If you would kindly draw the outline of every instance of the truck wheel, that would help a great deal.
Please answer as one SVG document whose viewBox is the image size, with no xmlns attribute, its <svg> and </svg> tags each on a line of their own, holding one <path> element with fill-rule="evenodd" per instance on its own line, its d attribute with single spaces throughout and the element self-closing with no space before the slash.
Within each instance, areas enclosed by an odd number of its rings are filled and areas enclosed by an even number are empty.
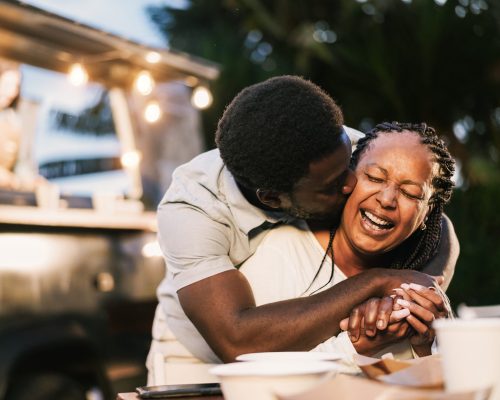
<svg viewBox="0 0 500 400">
<path fill-rule="evenodd" d="M 70 377 L 61 374 L 53 373 L 33 374 L 16 377 L 9 387 L 6 398 L 10 400 L 52 400 L 56 399 L 61 400 L 86 400 L 86 395 L 83 387 Z"/>
</svg>

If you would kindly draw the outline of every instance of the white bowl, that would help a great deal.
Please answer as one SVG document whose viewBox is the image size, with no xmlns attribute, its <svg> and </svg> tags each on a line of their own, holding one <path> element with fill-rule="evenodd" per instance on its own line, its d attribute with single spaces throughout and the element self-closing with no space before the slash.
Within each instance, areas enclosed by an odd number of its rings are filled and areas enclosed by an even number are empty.
<svg viewBox="0 0 500 400">
<path fill-rule="evenodd" d="M 320 352 L 298 351 L 292 351 L 290 352 L 271 352 L 249 353 L 240 355 L 236 357 L 236 360 L 241 361 L 279 361 L 283 362 L 290 361 L 330 361 L 342 359 L 342 354 L 331 352 Z"/>
<path fill-rule="evenodd" d="M 327 361 L 312 361 L 298 360 L 294 361 L 279 362 L 253 361 L 231 363 L 217 366 L 211 369 L 210 373 L 218 377 L 220 381 L 225 400 L 276 400 L 275 394 L 286 395 L 298 393 L 309 389 L 315 385 L 322 379 L 335 375 L 338 365 Z"/>
</svg>

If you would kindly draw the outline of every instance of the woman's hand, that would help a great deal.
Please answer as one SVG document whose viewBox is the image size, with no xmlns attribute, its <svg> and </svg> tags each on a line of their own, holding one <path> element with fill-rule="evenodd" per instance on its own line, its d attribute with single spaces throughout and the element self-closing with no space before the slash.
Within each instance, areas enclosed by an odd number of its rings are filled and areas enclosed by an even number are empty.
<svg viewBox="0 0 500 400">
<path fill-rule="evenodd" d="M 423 287 L 431 287 L 436 284 L 441 285 L 444 281 L 444 276 L 433 276 L 414 270 L 405 270 L 377 268 L 371 268 L 366 272 L 362 272 L 372 274 L 373 277 L 378 283 L 379 290 L 378 297 L 388 296 L 392 294 L 394 288 L 398 288 L 403 284 L 411 282 L 418 284 Z"/>
<path fill-rule="evenodd" d="M 426 287 L 413 283 L 409 284 L 402 284 L 401 288 L 395 289 L 395 293 L 402 297 L 396 300 L 396 304 L 410 311 L 410 315 L 406 316 L 406 320 L 416 333 L 410 337 L 410 342 L 418 353 L 423 347 L 428 348 L 435 338 L 435 333 L 432 324 L 435 319 L 448 317 L 448 310 L 446 310 L 445 302 L 441 295 L 433 288 Z"/>
</svg>

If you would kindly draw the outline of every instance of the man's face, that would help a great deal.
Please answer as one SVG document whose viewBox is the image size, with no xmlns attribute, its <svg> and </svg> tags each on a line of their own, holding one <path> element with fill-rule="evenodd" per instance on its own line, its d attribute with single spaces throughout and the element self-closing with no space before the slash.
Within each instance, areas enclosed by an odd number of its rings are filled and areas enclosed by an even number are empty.
<svg viewBox="0 0 500 400">
<path fill-rule="evenodd" d="M 356 183 L 355 177 L 352 171 L 348 169 L 351 153 L 351 146 L 348 136 L 343 132 L 342 137 L 341 144 L 329 155 L 318 161 L 312 162 L 309 166 L 309 171 L 307 175 L 299 180 L 295 186 L 292 194 L 282 194 L 280 197 L 282 209 L 289 214 L 298 218 L 323 220 L 328 219 L 338 219 L 346 200 L 348 194 L 351 193 Z"/>
</svg>

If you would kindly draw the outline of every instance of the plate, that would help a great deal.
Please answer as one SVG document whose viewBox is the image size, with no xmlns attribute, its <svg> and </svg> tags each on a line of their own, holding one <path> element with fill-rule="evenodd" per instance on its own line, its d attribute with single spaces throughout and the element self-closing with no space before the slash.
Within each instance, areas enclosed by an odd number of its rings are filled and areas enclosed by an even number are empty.
<svg viewBox="0 0 500 400">
<path fill-rule="evenodd" d="M 312 360 L 305 362 L 289 362 L 284 361 L 268 362 L 260 360 L 259 361 L 239 362 L 219 365 L 211 369 L 210 373 L 219 377 L 224 376 L 281 376 L 296 375 L 319 374 L 332 371 L 336 372 L 339 368 L 336 362 Z"/>
<path fill-rule="evenodd" d="M 293 352 L 272 352 L 250 353 L 240 355 L 236 357 L 236 360 L 241 361 L 281 361 L 330 361 L 342 359 L 342 354 L 331 352 L 316 352 L 297 351 Z"/>
</svg>

